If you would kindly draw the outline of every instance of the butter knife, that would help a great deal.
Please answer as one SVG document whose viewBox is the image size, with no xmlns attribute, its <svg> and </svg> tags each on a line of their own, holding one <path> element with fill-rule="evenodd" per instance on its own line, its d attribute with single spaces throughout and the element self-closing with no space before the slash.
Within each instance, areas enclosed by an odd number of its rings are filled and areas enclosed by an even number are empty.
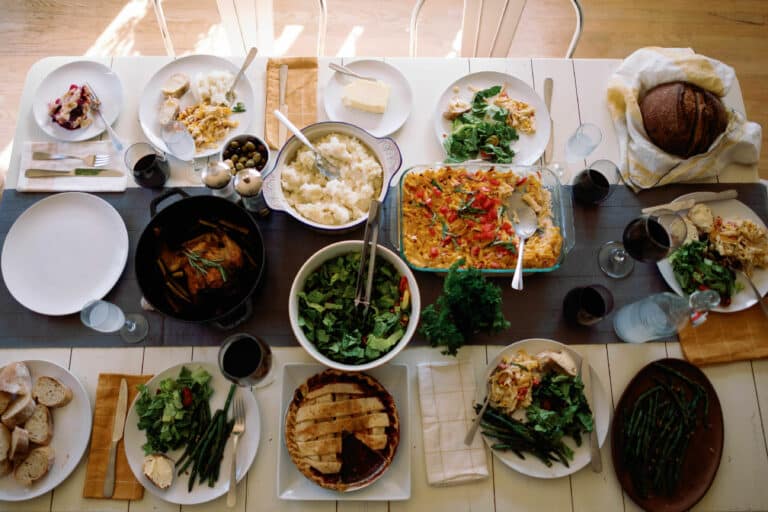
<svg viewBox="0 0 768 512">
<path fill-rule="evenodd" d="M 288 110 L 286 102 L 286 92 L 288 73 L 288 68 L 287 64 L 280 65 L 279 74 L 279 109 L 281 113 L 287 117 L 288 113 Z M 287 129 L 283 123 L 279 123 L 278 128 L 278 144 L 281 148 L 286 141 L 287 133 Z"/>
<path fill-rule="evenodd" d="M 583 385 L 585 396 L 592 412 L 593 424 L 589 439 L 591 468 L 596 473 L 602 472 L 602 462 L 600 448 L 597 433 L 597 428 L 594 405 L 594 394 L 591 379 L 591 368 L 586 358 L 582 356 L 579 372 Z"/>
<path fill-rule="evenodd" d="M 106 473 L 103 490 L 104 497 L 110 497 L 114 494 L 116 456 L 118 443 L 123 436 L 127 409 L 128 392 L 127 381 L 123 378 L 121 380 L 114 420 L 114 423 Z"/>
<path fill-rule="evenodd" d="M 124 173 L 118 170 L 97 168 L 78 168 L 68 171 L 60 171 L 48 169 L 38 169 L 30 168 L 25 171 L 25 176 L 32 179 L 37 178 L 68 177 L 117 177 L 124 176 Z"/>
<path fill-rule="evenodd" d="M 548 77 L 544 82 L 544 100 L 550 119 L 550 136 L 544 152 L 544 164 L 548 163 L 552 161 L 553 146 L 554 140 L 554 126 L 552 118 L 551 105 L 553 90 L 553 79 Z"/>
</svg>

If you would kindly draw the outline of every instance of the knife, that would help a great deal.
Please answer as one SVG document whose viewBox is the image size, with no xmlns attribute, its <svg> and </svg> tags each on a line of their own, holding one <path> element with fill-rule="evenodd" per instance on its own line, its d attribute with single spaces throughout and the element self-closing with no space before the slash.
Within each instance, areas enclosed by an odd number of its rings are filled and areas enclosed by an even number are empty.
<svg viewBox="0 0 768 512">
<path fill-rule="evenodd" d="M 114 494 L 116 455 L 118 443 L 123 436 L 127 409 L 128 390 L 127 385 L 127 381 L 123 378 L 120 383 L 120 386 L 115 414 L 114 423 L 108 461 L 107 470 L 104 483 L 103 492 L 104 497 L 110 497 Z"/>
<path fill-rule="evenodd" d="M 68 171 L 62 171 L 47 169 L 27 169 L 24 175 L 28 178 L 70 177 L 92 177 L 96 176 L 101 177 L 117 177 L 124 176 L 124 173 L 118 170 L 95 168 L 78 168 Z"/>
<path fill-rule="evenodd" d="M 591 367 L 583 355 L 579 369 L 579 374 L 581 378 L 585 396 L 592 412 L 593 423 L 593 427 L 590 433 L 590 441 L 589 439 L 591 468 L 596 473 L 602 472 L 602 461 L 599 443 L 597 435 L 597 429 L 594 405 L 594 395 L 593 388 L 591 384 Z"/>
<path fill-rule="evenodd" d="M 287 64 L 281 64 L 279 71 L 279 109 L 287 118 L 288 110 L 286 102 L 286 92 L 288 73 L 288 68 Z M 281 148 L 285 142 L 287 134 L 287 129 L 283 123 L 279 123 L 278 128 L 278 144 Z"/>
<path fill-rule="evenodd" d="M 554 127 L 551 110 L 551 103 L 553 91 L 553 79 L 548 77 L 544 82 L 544 102 L 550 117 L 550 136 L 544 152 L 544 163 L 548 163 L 552 161 L 553 144 L 554 134 Z"/>
<path fill-rule="evenodd" d="M 686 199 L 655 206 L 647 207 L 640 211 L 644 214 L 651 213 L 660 210 L 666 210 L 677 211 L 690 209 L 697 203 L 731 199 L 735 199 L 739 196 L 735 189 L 730 189 L 720 192 L 702 191 L 689 194 Z"/>
</svg>

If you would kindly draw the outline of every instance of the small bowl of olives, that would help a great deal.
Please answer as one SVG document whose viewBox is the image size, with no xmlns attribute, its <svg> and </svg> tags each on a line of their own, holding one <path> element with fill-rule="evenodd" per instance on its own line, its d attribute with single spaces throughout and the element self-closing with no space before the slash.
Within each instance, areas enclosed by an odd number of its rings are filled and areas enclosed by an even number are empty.
<svg viewBox="0 0 768 512">
<path fill-rule="evenodd" d="M 269 150 L 265 142 L 258 137 L 252 135 L 242 134 L 228 139 L 223 147 L 221 155 L 222 161 L 230 167 L 233 175 L 246 168 L 252 168 L 262 172 L 266 167 L 269 161 Z"/>
</svg>

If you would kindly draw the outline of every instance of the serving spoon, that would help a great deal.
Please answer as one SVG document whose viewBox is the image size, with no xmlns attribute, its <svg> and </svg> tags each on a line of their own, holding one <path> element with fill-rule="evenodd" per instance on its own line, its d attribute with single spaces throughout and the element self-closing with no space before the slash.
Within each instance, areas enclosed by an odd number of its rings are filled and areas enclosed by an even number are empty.
<svg viewBox="0 0 768 512">
<path fill-rule="evenodd" d="M 273 113 L 278 119 L 282 123 L 307 147 L 314 153 L 315 165 L 319 172 L 329 179 L 336 179 L 340 176 L 340 172 L 337 167 L 330 163 L 308 139 L 283 113 L 278 110 L 274 110 Z"/>
<path fill-rule="evenodd" d="M 523 290 L 523 285 L 522 266 L 525 241 L 534 234 L 538 226 L 538 220 L 533 209 L 524 202 L 520 194 L 513 193 L 507 201 L 507 215 L 512 224 L 519 239 L 518 254 L 517 262 L 513 278 L 511 283 L 511 287 L 516 290 Z"/>
</svg>

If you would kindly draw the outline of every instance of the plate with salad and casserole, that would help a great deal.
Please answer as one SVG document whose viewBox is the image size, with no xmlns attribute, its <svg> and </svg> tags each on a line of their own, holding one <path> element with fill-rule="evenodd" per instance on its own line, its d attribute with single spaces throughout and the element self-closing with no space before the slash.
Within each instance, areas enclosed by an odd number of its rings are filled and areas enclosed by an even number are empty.
<svg viewBox="0 0 768 512">
<path fill-rule="evenodd" d="M 667 258 L 657 263 L 660 272 L 670 288 L 680 295 L 687 295 L 701 289 L 712 289 L 720 293 L 721 303 L 713 311 L 729 313 L 744 310 L 756 304 L 757 300 L 740 269 L 750 275 L 753 282 L 762 296 L 768 293 L 768 231 L 765 224 L 755 212 L 742 202 L 734 199 L 696 203 L 691 209 L 680 211 L 688 226 L 689 240 Z M 688 194 L 674 200 L 683 202 L 692 195 Z"/>
<path fill-rule="evenodd" d="M 484 71 L 467 75 L 457 80 L 448 87 L 438 101 L 434 118 L 434 126 L 438 140 L 446 153 L 446 162 L 453 163 L 479 159 L 497 163 L 533 164 L 543 153 L 551 135 L 549 113 L 544 102 L 530 86 L 518 78 L 500 72 Z"/>
</svg>

